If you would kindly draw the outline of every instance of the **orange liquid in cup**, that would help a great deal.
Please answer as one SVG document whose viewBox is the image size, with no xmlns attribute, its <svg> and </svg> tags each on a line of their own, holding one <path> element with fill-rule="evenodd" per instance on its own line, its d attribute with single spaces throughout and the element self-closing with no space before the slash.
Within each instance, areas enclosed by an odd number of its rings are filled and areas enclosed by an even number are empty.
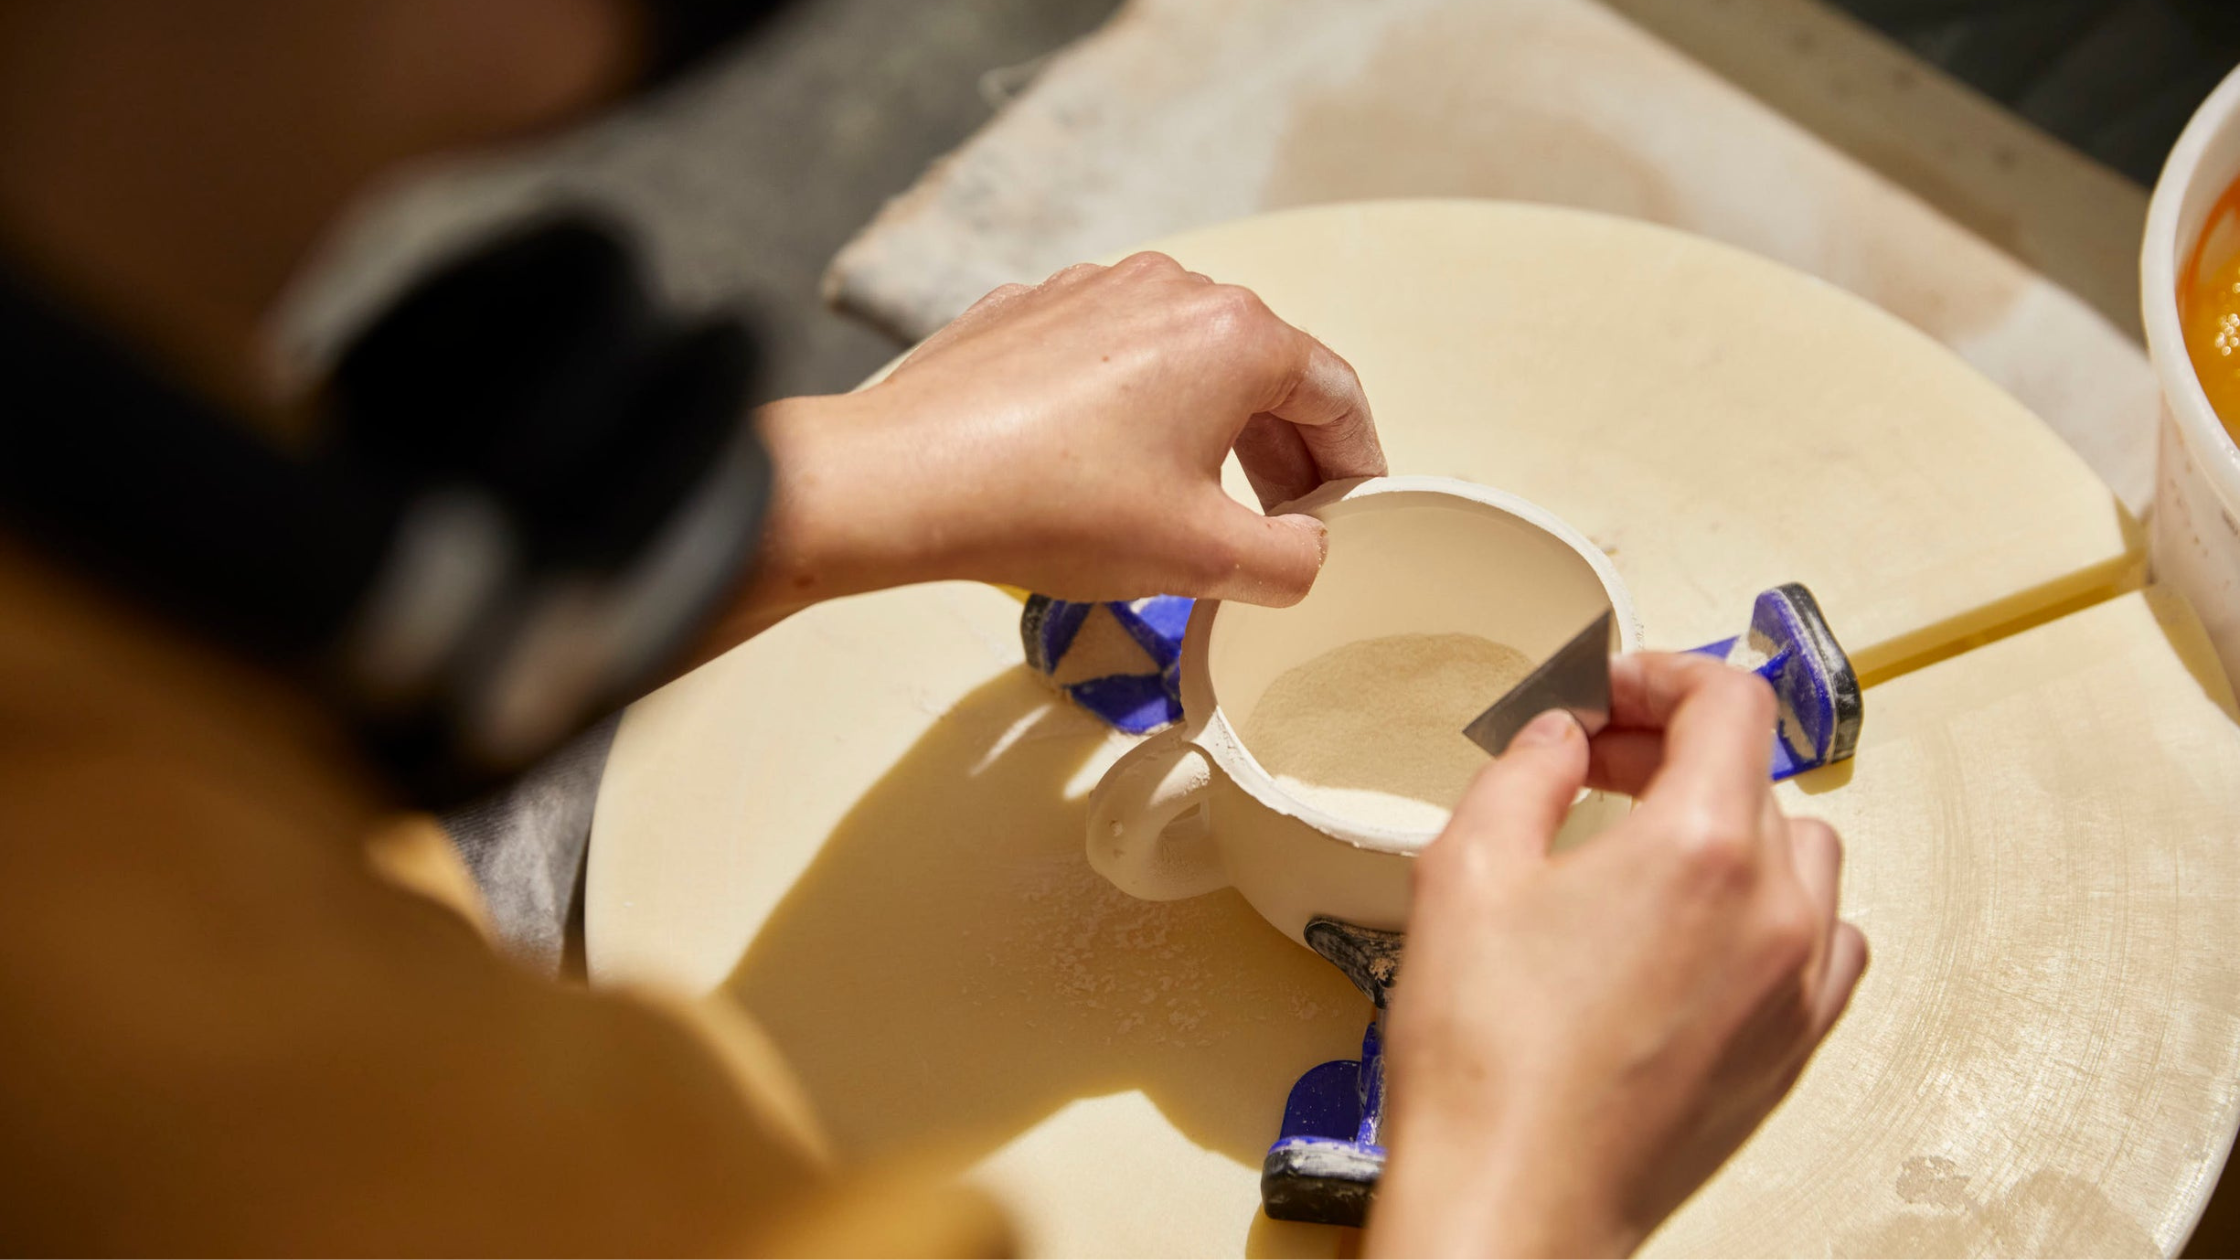
<svg viewBox="0 0 2240 1260">
<path fill-rule="evenodd" d="M 2209 402 L 2230 435 L 2240 442 L 2240 181 L 2228 188 L 2211 212 L 2180 279 L 2179 314 L 2190 359 Z"/>
</svg>

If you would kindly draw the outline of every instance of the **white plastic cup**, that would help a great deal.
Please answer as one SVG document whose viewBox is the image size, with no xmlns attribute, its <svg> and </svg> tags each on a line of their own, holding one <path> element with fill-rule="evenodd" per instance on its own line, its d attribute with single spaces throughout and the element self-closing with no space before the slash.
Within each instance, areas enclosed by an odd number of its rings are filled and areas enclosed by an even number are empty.
<svg viewBox="0 0 2240 1260">
<path fill-rule="evenodd" d="M 2155 576 L 2185 594 L 2201 617 L 2228 674 L 2240 677 L 2240 452 L 2211 407 L 2189 358 L 2178 310 L 2178 285 L 2215 203 L 2240 175 L 2240 70 L 2234 70 L 2200 106 L 2170 154 L 2152 196 L 2141 256 L 2142 309 L 2148 348 L 2163 393 L 2151 542 Z"/>
</svg>

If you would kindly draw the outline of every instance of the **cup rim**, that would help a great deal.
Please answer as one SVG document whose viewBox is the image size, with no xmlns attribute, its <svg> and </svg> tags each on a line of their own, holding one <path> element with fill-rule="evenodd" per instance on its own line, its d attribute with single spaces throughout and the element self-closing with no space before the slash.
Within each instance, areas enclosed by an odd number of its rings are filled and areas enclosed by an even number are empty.
<svg viewBox="0 0 2240 1260">
<path fill-rule="evenodd" d="M 2150 199 L 2140 259 L 2142 321 L 2150 357 L 2169 412 L 2186 437 L 2186 445 L 2196 459 L 2211 463 L 2211 475 L 2229 491 L 2240 490 L 2240 449 L 2212 407 L 2194 369 L 2178 317 L 2178 255 L 2190 252 L 2191 243 L 2178 240 L 2180 219 L 2210 145 L 2226 127 L 2240 128 L 2240 68 L 2234 69 L 2198 107 L 2167 158 Z"/>
<path fill-rule="evenodd" d="M 1266 808 L 1304 822 L 1325 835 L 1365 850 L 1406 855 L 1417 854 L 1439 835 L 1439 830 L 1405 830 L 1368 824 L 1328 812 L 1283 791 L 1245 747 L 1212 692 L 1209 663 L 1211 633 L 1220 611 L 1220 601 L 1201 600 L 1187 624 L 1180 665 L 1184 689 L 1185 738 L 1202 749 L 1231 781 Z M 1639 649 L 1642 628 L 1629 590 L 1606 555 L 1582 533 L 1543 507 L 1512 493 L 1453 478 L 1430 476 L 1389 476 L 1332 482 L 1274 512 L 1317 514 L 1340 503 L 1387 495 L 1426 494 L 1459 499 L 1503 512 L 1560 541 L 1590 566 L 1610 603 L 1623 652 Z"/>
</svg>

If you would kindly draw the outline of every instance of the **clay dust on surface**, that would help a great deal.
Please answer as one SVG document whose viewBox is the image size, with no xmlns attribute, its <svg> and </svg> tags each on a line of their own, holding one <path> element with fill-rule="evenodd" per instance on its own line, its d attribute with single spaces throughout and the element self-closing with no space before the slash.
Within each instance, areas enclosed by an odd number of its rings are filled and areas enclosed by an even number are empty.
<svg viewBox="0 0 2240 1260">
<path fill-rule="evenodd" d="M 1529 673 L 1533 662 L 1513 648 L 1470 634 L 1407 634 L 1355 641 L 1289 669 L 1271 683 L 1243 725 L 1242 742 L 1283 791 L 1306 803 L 1357 822 L 1412 832 L 1441 828 L 1473 777 L 1488 763 L 1487 754 L 1462 734 L 1464 727 Z"/>
</svg>

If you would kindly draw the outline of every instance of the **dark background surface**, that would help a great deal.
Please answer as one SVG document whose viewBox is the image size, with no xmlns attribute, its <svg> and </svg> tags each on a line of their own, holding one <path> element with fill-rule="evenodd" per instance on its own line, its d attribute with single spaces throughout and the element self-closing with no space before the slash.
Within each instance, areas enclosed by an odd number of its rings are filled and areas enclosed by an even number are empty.
<svg viewBox="0 0 2240 1260">
<path fill-rule="evenodd" d="M 2152 185 L 2166 154 L 2196 106 L 2240 59 L 2240 0 L 1830 0 L 2063 141 L 2142 185 Z"/>
</svg>

